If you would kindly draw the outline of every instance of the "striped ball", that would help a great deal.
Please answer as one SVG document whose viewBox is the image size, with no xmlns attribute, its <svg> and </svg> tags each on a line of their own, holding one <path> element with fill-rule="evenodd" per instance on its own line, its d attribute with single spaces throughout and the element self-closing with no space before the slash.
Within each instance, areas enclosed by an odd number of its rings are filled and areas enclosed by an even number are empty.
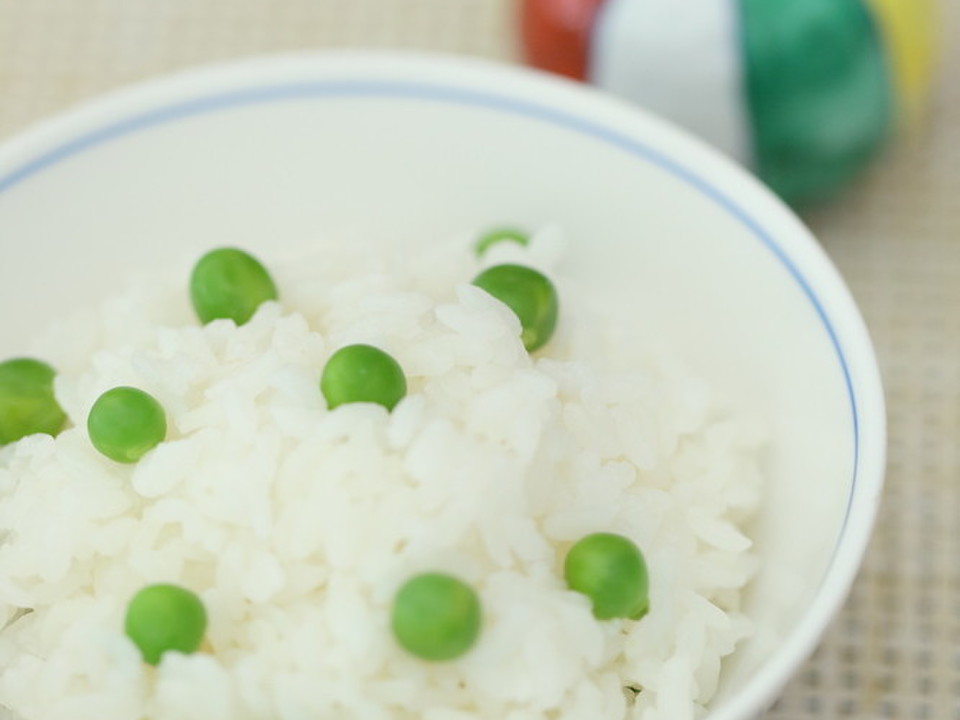
<svg viewBox="0 0 960 720">
<path fill-rule="evenodd" d="M 626 97 L 688 128 L 747 166 L 787 201 L 796 205 L 832 195 L 863 168 L 901 122 L 917 117 L 926 100 L 930 84 L 935 0 L 524 0 L 522 12 L 523 43 L 529 60 L 533 65 L 592 83 Z"/>
</svg>

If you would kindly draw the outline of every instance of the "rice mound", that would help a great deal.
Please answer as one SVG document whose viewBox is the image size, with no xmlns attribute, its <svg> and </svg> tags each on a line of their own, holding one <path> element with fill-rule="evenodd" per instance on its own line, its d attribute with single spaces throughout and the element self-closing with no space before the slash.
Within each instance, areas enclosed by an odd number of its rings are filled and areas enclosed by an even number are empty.
<svg viewBox="0 0 960 720">
<path fill-rule="evenodd" d="M 586 292 L 564 278 L 560 234 L 547 228 L 528 247 L 496 246 L 481 263 L 460 238 L 417 257 L 371 257 L 358 248 L 331 259 L 265 260 L 280 287 L 281 301 L 264 304 L 249 323 L 239 328 L 227 320 L 199 326 L 185 298 L 185 271 L 137 285 L 95 310 L 63 321 L 34 347 L 59 368 L 55 393 L 73 423 L 57 437 L 32 436 L 0 449 L 0 702 L 21 720 L 316 720 L 353 718 L 367 720 L 680 720 L 701 717 L 716 688 L 721 661 L 752 629 L 739 604 L 758 563 L 743 529 L 760 500 L 760 425 L 725 411 L 707 386 L 655 352 L 637 332 L 609 326 Z M 408 576 L 425 571 L 451 572 L 477 588 L 485 617 L 479 641 L 468 654 L 450 663 L 425 663 L 397 647 L 389 627 L 392 596 Z M 636 541 L 649 563 L 651 610 L 641 621 L 596 621 L 586 598 L 565 588 L 561 565 L 574 541 L 599 530 L 621 533 Z M 127 602 L 143 585 L 172 581 L 199 593 L 211 623 L 201 653 L 167 653 L 158 668 L 145 665 L 121 626 Z M 131 466 L 115 464 L 92 449 L 85 430 L 85 416 L 100 393 L 122 383 L 153 393 L 168 413 L 168 440 Z M 549 272 L 561 297 L 561 322 L 555 339 L 532 357 L 523 348 L 513 313 L 469 282 L 483 265 L 513 259 Z M 409 395 L 392 411 L 359 403 L 328 411 L 318 390 L 319 371 L 335 349 L 352 342 L 373 343 L 395 356 L 408 375 Z"/>
</svg>

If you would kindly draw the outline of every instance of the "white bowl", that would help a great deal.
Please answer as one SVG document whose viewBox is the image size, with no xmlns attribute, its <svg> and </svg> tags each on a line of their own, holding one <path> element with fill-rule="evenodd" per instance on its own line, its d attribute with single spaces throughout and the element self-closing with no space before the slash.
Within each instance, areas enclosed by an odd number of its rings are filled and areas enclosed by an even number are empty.
<svg viewBox="0 0 960 720">
<path fill-rule="evenodd" d="M 64 310 L 108 293 L 116 277 L 134 268 L 161 266 L 227 242 L 265 253 L 341 236 L 415 245 L 503 219 L 532 227 L 556 222 L 581 242 L 571 244 L 571 267 L 645 336 L 672 344 L 695 370 L 769 419 L 772 438 L 767 465 L 769 483 L 754 537 L 764 564 L 748 600 L 760 632 L 727 662 L 711 720 L 748 719 L 765 709 L 812 648 L 848 591 L 866 546 L 881 491 L 885 441 L 883 397 L 875 359 L 863 322 L 845 286 L 816 241 L 784 206 L 750 177 L 695 140 L 638 110 L 586 88 L 526 71 L 461 59 L 388 54 L 338 53 L 253 60 L 192 72 L 125 90 L 62 116 L 5 144 L 0 151 L 0 302 L 5 309 L 0 357 L 17 354 L 31 330 Z"/>
</svg>

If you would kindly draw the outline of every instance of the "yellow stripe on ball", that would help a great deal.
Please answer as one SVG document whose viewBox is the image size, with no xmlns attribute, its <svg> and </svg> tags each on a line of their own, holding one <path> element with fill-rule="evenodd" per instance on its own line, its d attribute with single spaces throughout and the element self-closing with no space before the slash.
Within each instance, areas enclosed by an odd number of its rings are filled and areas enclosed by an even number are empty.
<svg viewBox="0 0 960 720">
<path fill-rule="evenodd" d="M 877 15 L 892 57 L 892 63 L 899 104 L 907 122 L 916 121 L 923 111 L 929 98 L 934 64 L 937 50 L 936 15 L 936 0 L 866 0 Z"/>
</svg>

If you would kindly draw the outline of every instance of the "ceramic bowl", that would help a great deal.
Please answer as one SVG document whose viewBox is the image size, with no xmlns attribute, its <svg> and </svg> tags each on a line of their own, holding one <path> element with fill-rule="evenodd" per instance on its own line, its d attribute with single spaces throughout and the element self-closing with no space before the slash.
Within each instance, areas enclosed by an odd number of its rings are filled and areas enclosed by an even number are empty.
<svg viewBox="0 0 960 720">
<path fill-rule="evenodd" d="M 5 143 L 0 150 L 0 305 L 5 311 L 0 356 L 17 355 L 33 331 L 66 311 L 108 295 L 124 273 L 168 265 L 219 244 L 237 245 L 265 255 L 298 247 L 335 250 L 343 238 L 363 238 L 373 253 L 383 243 L 408 243 L 411 250 L 456 232 L 505 220 L 530 227 L 558 223 L 571 239 L 567 268 L 637 334 L 672 347 L 685 362 L 727 394 L 766 419 L 771 437 L 764 464 L 769 481 L 753 533 L 762 564 L 746 606 L 759 631 L 726 664 L 710 720 L 745 720 L 764 710 L 815 645 L 849 589 L 867 544 L 881 491 L 885 442 L 884 405 L 876 361 L 863 321 L 840 276 L 810 232 L 758 182 L 695 139 L 628 105 L 590 89 L 530 71 L 471 60 L 419 55 L 343 52 L 258 59 L 198 70 L 134 87 L 85 105 Z"/>
</svg>

